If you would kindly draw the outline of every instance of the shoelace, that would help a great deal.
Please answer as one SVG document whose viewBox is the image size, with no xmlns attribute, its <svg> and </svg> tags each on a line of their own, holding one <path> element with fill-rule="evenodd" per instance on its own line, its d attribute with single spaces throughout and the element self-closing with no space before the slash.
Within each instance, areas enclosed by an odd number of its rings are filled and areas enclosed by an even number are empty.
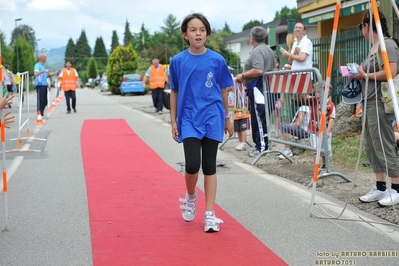
<svg viewBox="0 0 399 266">
<path fill-rule="evenodd" d="M 223 220 L 220 219 L 215 216 L 206 216 L 205 220 L 208 222 L 218 223 L 217 224 L 223 223 Z"/>
<path fill-rule="evenodd" d="M 181 205 L 180 204 L 180 209 L 191 211 L 193 210 L 194 205 L 195 201 L 190 202 L 189 200 L 188 202 L 188 199 L 179 198 L 179 201 L 185 204 Z"/>
</svg>

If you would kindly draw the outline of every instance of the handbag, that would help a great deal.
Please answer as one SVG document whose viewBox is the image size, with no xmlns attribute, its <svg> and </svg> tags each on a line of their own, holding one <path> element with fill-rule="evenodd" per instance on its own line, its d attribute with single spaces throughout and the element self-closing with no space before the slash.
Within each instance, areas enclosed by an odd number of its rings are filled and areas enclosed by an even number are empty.
<svg viewBox="0 0 399 266">
<path fill-rule="evenodd" d="M 389 92 L 388 82 L 381 82 L 381 94 L 382 92 L 381 101 L 383 102 L 385 113 L 390 114 L 390 113 L 394 113 L 394 110 L 392 98 Z M 399 74 L 394 77 L 393 81 L 395 92 L 396 97 L 398 102 L 399 102 Z"/>
<path fill-rule="evenodd" d="M 381 82 L 381 91 L 382 97 L 381 95 L 381 100 L 383 103 L 385 113 L 390 114 L 394 113 L 394 110 L 392 98 L 389 92 L 389 89 L 388 82 Z M 393 79 L 394 88 L 396 97 L 398 102 L 399 102 L 399 74 L 397 74 Z M 379 69 L 382 69 L 382 66 L 380 58 L 378 52 L 377 54 L 377 59 L 379 67 Z"/>
</svg>

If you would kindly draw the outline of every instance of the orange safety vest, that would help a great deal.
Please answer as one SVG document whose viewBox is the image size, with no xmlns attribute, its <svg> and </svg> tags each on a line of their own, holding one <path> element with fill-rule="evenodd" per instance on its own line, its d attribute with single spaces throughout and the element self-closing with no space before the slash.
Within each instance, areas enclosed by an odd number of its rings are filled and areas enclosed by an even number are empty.
<svg viewBox="0 0 399 266">
<path fill-rule="evenodd" d="M 163 65 L 159 64 L 158 71 L 153 64 L 150 68 L 150 78 L 149 76 L 150 89 L 164 88 L 165 87 L 166 77 L 165 69 Z"/>
<path fill-rule="evenodd" d="M 76 71 L 75 69 L 71 67 L 69 73 L 68 72 L 66 68 L 65 68 L 62 70 L 63 72 L 61 80 L 61 88 L 65 91 L 70 91 L 70 90 L 74 91 L 76 90 L 76 86 L 77 78 L 75 72 Z"/>
</svg>

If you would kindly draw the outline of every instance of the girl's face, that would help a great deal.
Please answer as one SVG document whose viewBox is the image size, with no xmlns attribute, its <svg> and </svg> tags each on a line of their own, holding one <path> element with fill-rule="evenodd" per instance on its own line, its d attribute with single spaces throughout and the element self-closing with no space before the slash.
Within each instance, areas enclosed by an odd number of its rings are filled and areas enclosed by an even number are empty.
<svg viewBox="0 0 399 266">
<path fill-rule="evenodd" d="M 196 18 L 194 18 L 188 22 L 187 32 L 184 32 L 184 38 L 189 41 L 190 45 L 191 48 L 198 49 L 204 47 L 205 44 L 208 38 L 207 33 L 205 26 L 202 22 L 202 21 Z"/>
</svg>

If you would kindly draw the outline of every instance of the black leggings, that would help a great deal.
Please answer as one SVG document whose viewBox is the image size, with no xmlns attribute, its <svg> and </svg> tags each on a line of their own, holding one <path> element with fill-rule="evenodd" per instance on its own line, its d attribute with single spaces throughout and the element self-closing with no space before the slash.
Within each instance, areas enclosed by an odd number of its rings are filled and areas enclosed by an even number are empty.
<svg viewBox="0 0 399 266">
<path fill-rule="evenodd" d="M 214 140 L 205 137 L 205 138 L 201 140 L 196 138 L 188 138 L 183 140 L 184 151 L 185 157 L 185 171 L 189 174 L 195 174 L 199 172 L 201 161 L 201 146 L 202 148 L 202 170 L 204 175 L 212 175 L 216 174 L 216 161 L 218 146 L 218 142 Z"/>
</svg>

